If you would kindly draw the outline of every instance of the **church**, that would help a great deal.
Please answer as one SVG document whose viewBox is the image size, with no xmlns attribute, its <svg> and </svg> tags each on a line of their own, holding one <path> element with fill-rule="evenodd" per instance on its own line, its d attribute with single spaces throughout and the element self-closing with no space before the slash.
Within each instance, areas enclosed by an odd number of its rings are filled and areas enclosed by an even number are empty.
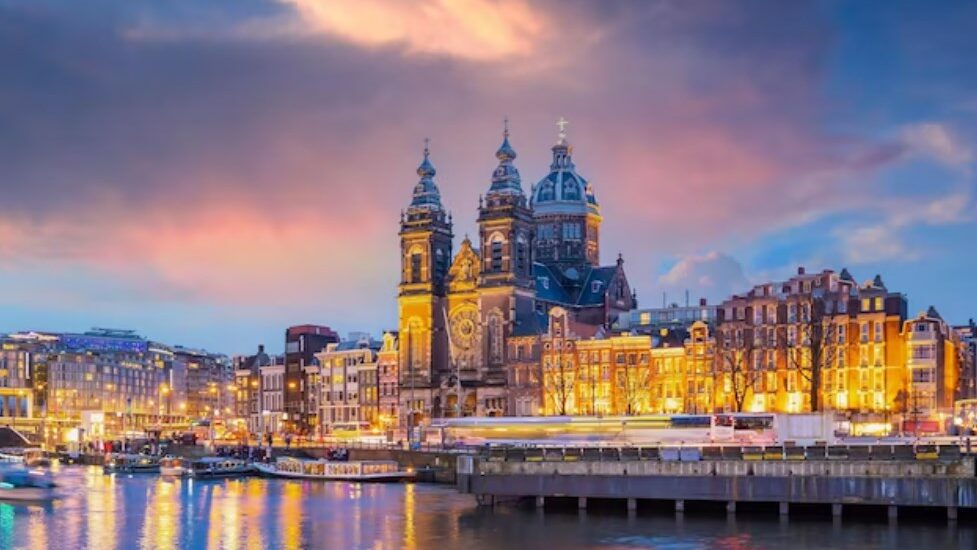
<svg viewBox="0 0 977 550">
<path fill-rule="evenodd" d="M 620 256 L 614 265 L 601 266 L 599 240 L 602 217 L 592 184 L 577 173 L 566 131 L 566 121 L 561 119 L 548 173 L 533 186 L 528 196 L 524 191 L 506 123 L 502 143 L 495 155 L 499 161 L 485 195 L 479 198 L 477 243 L 466 237 L 454 253 L 452 216 L 442 204 L 429 151 L 426 146 L 409 206 L 402 214 L 400 226 L 401 278 L 398 291 L 400 404 L 410 427 L 430 418 L 503 415 L 507 409 L 507 366 L 514 361 L 509 339 L 540 337 L 547 329 L 548 312 L 556 306 L 569 313 L 574 322 L 607 329 L 620 313 L 636 308 L 636 299 L 629 286 Z"/>
</svg>

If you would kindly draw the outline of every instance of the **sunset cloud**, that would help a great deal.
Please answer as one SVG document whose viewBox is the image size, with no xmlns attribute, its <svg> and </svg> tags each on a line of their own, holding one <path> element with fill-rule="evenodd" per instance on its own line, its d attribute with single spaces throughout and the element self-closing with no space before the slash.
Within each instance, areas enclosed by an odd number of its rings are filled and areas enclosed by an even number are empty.
<svg viewBox="0 0 977 550">
<path fill-rule="evenodd" d="M 849 261 L 871 264 L 930 301 L 941 302 L 911 267 L 918 257 L 932 276 L 949 273 L 951 253 L 975 226 L 973 166 L 977 123 L 965 108 L 977 54 L 947 48 L 938 56 L 902 51 L 873 29 L 896 26 L 903 34 L 930 20 L 866 13 L 873 25 L 853 27 L 837 13 L 805 3 L 782 3 L 760 10 L 738 3 L 431 0 L 415 3 L 385 1 L 233 0 L 134 3 L 39 0 L 23 6 L 0 2 L 0 189 L 0 329 L 61 328 L 64 323 L 122 324 L 181 342 L 240 352 L 263 340 L 273 349 L 287 323 L 312 322 L 376 331 L 395 324 L 399 215 L 409 199 L 424 137 L 430 138 L 444 204 L 454 213 L 455 235 L 475 234 L 478 198 L 489 186 L 504 117 L 508 115 L 525 190 L 547 172 L 557 117 L 566 116 L 578 171 L 592 182 L 604 216 L 601 246 L 605 262 L 623 252 L 629 278 L 643 304 L 656 305 L 662 292 L 717 298 L 743 289 L 749 275 L 777 277 L 794 260 L 814 258 L 830 267 Z M 946 35 L 970 36 L 966 13 L 941 18 Z M 197 322 L 190 340 L 181 326 Z"/>
<path fill-rule="evenodd" d="M 544 32 L 548 30 L 541 12 L 531 8 L 529 3 L 523 0 L 426 0 L 415 2 L 403 2 L 395 0 L 280 0 L 295 7 L 307 23 L 315 30 L 334 35 L 359 45 L 371 47 L 403 46 L 408 54 L 440 54 L 475 60 L 495 60 L 516 55 L 523 56 L 531 55 Z"/>
</svg>

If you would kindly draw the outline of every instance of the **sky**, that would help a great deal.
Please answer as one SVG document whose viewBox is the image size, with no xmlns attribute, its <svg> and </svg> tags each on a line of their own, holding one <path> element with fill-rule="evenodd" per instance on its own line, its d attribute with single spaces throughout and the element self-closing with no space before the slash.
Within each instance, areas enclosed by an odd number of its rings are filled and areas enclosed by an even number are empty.
<svg viewBox="0 0 977 550">
<path fill-rule="evenodd" d="M 81 331 L 93 326 L 134 329 L 155 340 L 230 353 L 252 352 L 259 344 L 281 351 L 285 326 L 308 323 L 329 325 L 341 333 L 395 328 L 399 213 L 409 202 L 426 137 L 445 206 L 454 214 L 456 242 L 474 232 L 478 196 L 488 189 L 506 116 L 525 191 L 546 174 L 560 116 L 566 118 L 577 169 L 592 183 L 603 214 L 601 253 L 606 264 L 621 253 L 642 307 L 705 297 L 714 302 L 759 282 L 788 278 L 801 264 L 809 270 L 848 268 L 860 282 L 881 274 L 889 289 L 907 294 L 911 316 L 932 304 L 953 324 L 977 316 L 977 39 L 977 2 L 578 1 L 574 0 L 257 0 L 103 1 L 0 0 L 0 330 Z"/>
</svg>

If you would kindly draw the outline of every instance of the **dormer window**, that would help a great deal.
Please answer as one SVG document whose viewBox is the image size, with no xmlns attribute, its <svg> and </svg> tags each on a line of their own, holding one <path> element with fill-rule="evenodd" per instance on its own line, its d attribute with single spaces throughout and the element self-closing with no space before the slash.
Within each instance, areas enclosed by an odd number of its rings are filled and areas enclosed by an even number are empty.
<svg viewBox="0 0 977 550">
<path fill-rule="evenodd" d="M 602 283 L 602 281 L 593 281 L 591 287 L 592 294 L 593 293 L 599 293 L 601 289 Z"/>
</svg>

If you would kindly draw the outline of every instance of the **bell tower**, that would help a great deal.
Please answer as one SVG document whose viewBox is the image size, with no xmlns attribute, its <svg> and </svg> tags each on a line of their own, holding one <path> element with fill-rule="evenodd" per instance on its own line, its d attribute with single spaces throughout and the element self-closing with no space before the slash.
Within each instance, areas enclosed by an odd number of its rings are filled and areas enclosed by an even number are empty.
<svg viewBox="0 0 977 550">
<path fill-rule="evenodd" d="M 529 202 L 521 187 L 521 178 L 513 162 L 517 155 L 509 141 L 508 119 L 503 134 L 503 141 L 495 155 L 499 162 L 492 175 L 490 188 L 479 204 L 478 217 L 480 247 L 479 304 L 483 338 L 481 344 L 483 356 L 481 379 L 488 383 L 504 383 L 504 366 L 506 359 L 508 338 L 515 332 L 517 319 L 529 319 L 533 314 L 534 282 L 532 272 L 532 253 L 534 234 L 534 221 Z"/>
<path fill-rule="evenodd" d="M 439 190 L 433 181 L 436 171 L 430 160 L 428 143 L 426 139 L 423 160 L 417 170 L 419 181 L 414 187 L 411 203 L 401 215 L 400 229 L 401 279 L 398 289 L 400 356 L 400 382 L 404 385 L 427 387 L 438 383 L 440 373 L 448 372 L 447 345 L 444 318 L 447 273 L 451 262 L 453 236 L 451 215 L 442 206 Z"/>
</svg>

